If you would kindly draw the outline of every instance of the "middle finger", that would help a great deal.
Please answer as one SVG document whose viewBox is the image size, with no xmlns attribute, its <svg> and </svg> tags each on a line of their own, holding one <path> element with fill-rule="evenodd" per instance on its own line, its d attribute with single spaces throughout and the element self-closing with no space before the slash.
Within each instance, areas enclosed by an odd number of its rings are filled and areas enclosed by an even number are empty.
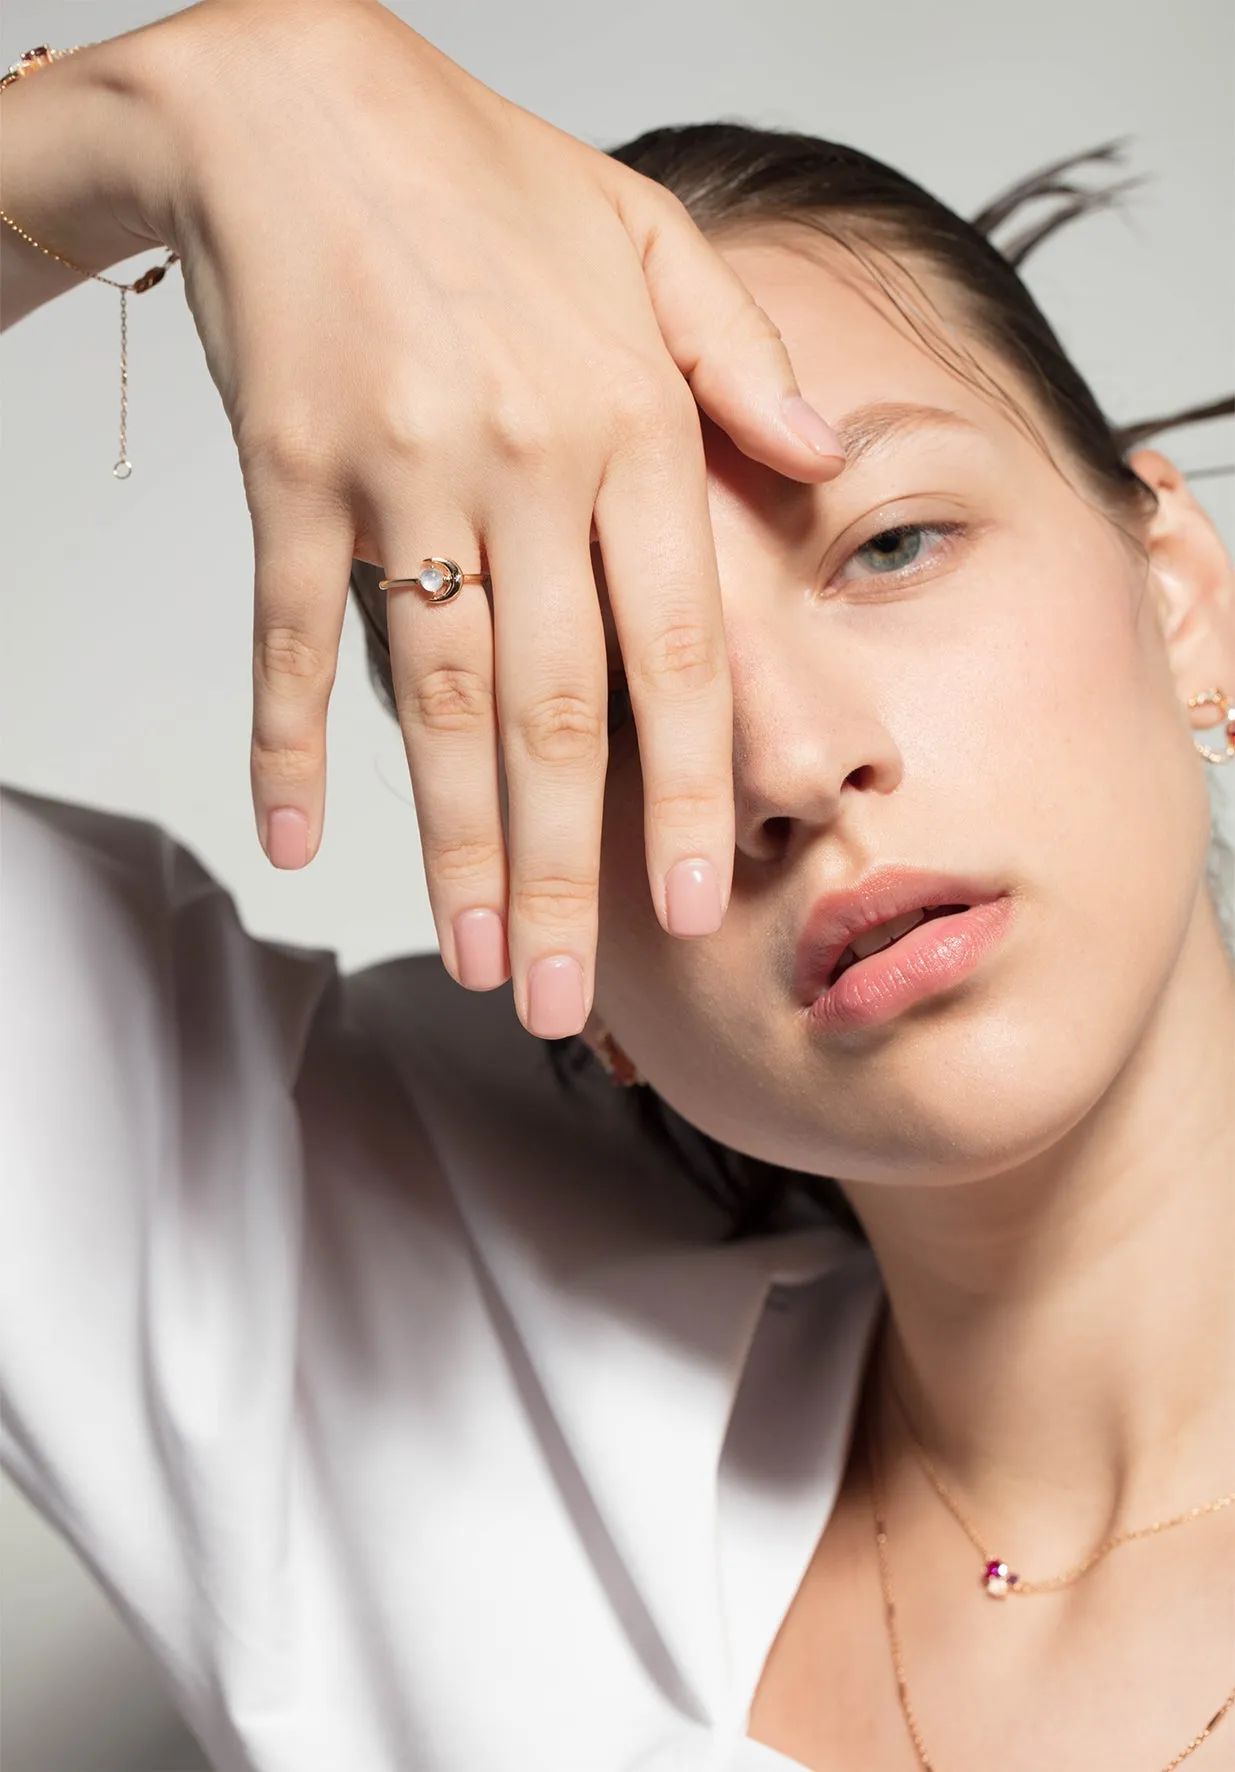
<svg viewBox="0 0 1235 1772">
<path fill-rule="evenodd" d="M 496 701 L 508 797 L 509 945 L 516 1009 L 529 1030 L 543 1039 L 580 1033 L 591 1008 L 594 985 L 601 837 L 607 757 L 607 677 L 604 626 L 590 557 L 591 498 L 544 492 L 497 511 L 486 530 L 486 547 L 492 570 Z"/>
</svg>

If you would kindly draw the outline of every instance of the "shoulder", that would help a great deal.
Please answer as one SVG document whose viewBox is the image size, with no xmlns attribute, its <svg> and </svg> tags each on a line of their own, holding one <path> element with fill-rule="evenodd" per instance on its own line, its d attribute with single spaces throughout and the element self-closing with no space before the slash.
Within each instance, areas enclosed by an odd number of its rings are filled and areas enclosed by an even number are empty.
<svg viewBox="0 0 1235 1772">
<path fill-rule="evenodd" d="M 154 821 L 0 786 L 0 823 L 4 876 L 3 962 L 11 1025 L 46 1026 L 55 1045 L 92 1020 L 106 1022 L 111 1043 L 134 1058 L 144 1050 L 164 1061 L 177 1047 L 183 1060 L 201 1068 L 207 1048 L 230 1054 L 236 1034 L 246 1032 L 274 1057 L 284 1081 L 294 1074 L 310 1022 L 337 976 L 333 952 L 259 939 L 245 929 L 232 895 L 187 845 Z"/>
<path fill-rule="evenodd" d="M 530 1034 L 518 1020 L 510 982 L 491 993 L 470 992 L 456 983 L 434 952 L 401 957 L 341 979 L 343 1014 L 350 1028 L 371 1040 L 415 1104 L 418 1118 L 469 1192 L 483 1194 L 502 1215 L 537 1218 L 541 1208 L 558 1227 L 587 1220 L 587 1240 L 601 1247 L 606 1233 L 623 1243 L 629 1236 L 715 1242 L 724 1233 L 724 1217 L 687 1174 L 688 1149 L 651 1136 L 628 1091 L 615 1086 L 597 1064 L 558 1074 L 547 1042 Z"/>
</svg>

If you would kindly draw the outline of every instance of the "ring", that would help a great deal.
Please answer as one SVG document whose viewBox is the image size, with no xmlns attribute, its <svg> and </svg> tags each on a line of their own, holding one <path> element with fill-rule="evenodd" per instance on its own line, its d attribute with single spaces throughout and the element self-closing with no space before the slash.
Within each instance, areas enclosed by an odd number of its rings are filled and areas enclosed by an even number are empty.
<svg viewBox="0 0 1235 1772">
<path fill-rule="evenodd" d="M 414 588 L 423 591 L 430 602 L 440 603 L 453 599 L 464 584 L 478 584 L 490 589 L 490 576 L 482 573 L 466 574 L 456 562 L 440 557 L 431 557 L 424 560 L 418 573 L 412 577 L 383 579 L 379 583 L 379 590 L 388 591 Z"/>
</svg>

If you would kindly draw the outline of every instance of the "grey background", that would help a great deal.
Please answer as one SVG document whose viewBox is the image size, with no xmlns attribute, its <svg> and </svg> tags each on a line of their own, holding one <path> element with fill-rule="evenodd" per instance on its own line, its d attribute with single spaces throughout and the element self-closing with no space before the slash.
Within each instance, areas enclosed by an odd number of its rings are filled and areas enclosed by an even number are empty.
<svg viewBox="0 0 1235 1772">
<path fill-rule="evenodd" d="M 963 211 L 1052 157 L 1130 134 L 1133 169 L 1149 177 L 1123 213 L 1095 218 L 1046 247 L 1028 278 L 1112 416 L 1127 420 L 1215 396 L 1235 385 L 1235 13 L 1227 0 L 1183 0 L 1168 11 L 1115 0 L 1040 0 L 1032 8 L 974 0 L 824 6 L 815 0 L 523 0 L 430 0 L 395 7 L 432 41 L 507 96 L 600 146 L 660 123 L 729 117 L 835 135 L 899 165 Z M 185 839 L 231 888 L 254 932 L 336 948 L 347 966 L 434 945 L 400 740 L 366 686 L 358 626 L 350 615 L 330 719 L 330 783 L 324 848 L 303 876 L 274 874 L 259 853 L 247 791 L 251 541 L 230 435 L 174 276 L 131 308 L 130 482 L 115 483 L 117 313 L 114 293 L 88 284 L 24 321 L 0 342 L 5 415 L 0 493 L 6 560 L 0 675 L 0 775 L 19 786 L 157 819 Z M 201 1762 L 170 1716 L 148 1665 L 73 1559 L 10 1488 L 0 1491 L 5 1772 L 184 1772 Z M 8 0 L 0 29 L 3 65 L 36 41 L 65 45 L 112 35 L 169 9 L 118 0 Z M 1186 469 L 1235 457 L 1230 425 L 1183 432 L 1167 446 Z M 1235 483 L 1198 479 L 1196 490 L 1235 543 Z M 416 152 L 415 115 L 408 111 L 408 153 Z"/>
</svg>

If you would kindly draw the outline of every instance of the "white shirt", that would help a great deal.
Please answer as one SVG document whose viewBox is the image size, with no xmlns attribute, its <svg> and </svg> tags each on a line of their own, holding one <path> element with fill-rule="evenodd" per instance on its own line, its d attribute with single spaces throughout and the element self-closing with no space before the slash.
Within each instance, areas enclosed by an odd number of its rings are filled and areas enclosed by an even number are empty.
<svg viewBox="0 0 1235 1772">
<path fill-rule="evenodd" d="M 872 1254 L 846 1229 L 817 1225 L 726 1246 L 719 1212 L 637 1128 L 627 1100 L 599 1073 L 565 1093 L 503 992 L 467 994 L 429 953 L 341 977 L 330 954 L 257 941 L 242 929 L 229 896 L 187 851 L 153 825 L 11 792 L 3 818 L 4 1096 L 0 1133 L 6 1254 L 0 1286 L 3 1459 L 20 1486 L 83 1556 L 166 1671 L 176 1701 L 221 1772 L 788 1772 L 795 1762 L 746 1738 L 747 1716 L 765 1659 L 836 1501 L 882 1289 Z"/>
</svg>

